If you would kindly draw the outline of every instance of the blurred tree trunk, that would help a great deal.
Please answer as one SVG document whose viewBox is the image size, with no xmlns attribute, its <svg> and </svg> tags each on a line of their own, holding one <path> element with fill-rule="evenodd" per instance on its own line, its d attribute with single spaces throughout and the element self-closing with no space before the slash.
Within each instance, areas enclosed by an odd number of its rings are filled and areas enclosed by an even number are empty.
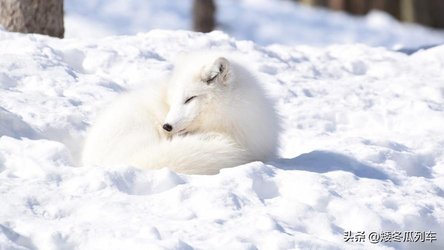
<svg viewBox="0 0 444 250">
<path fill-rule="evenodd" d="M 64 34 L 63 7 L 63 0 L 0 0 L 0 24 L 8 30 L 13 32 L 32 33 L 37 33 L 62 38 Z"/>
<path fill-rule="evenodd" d="M 349 13 L 357 15 L 364 15 L 368 13 L 369 9 L 369 1 L 371 0 L 350 0 L 346 1 L 346 8 Z"/>
<path fill-rule="evenodd" d="M 329 1 L 328 2 L 328 7 L 333 10 L 340 11 L 345 10 L 346 6 L 346 1 L 344 0 L 331 0 Z"/>
<path fill-rule="evenodd" d="M 444 28 L 444 1 L 442 0 L 432 0 L 431 5 L 431 12 L 433 23 L 433 27 L 438 28 Z"/>
<path fill-rule="evenodd" d="M 329 0 L 301 0 L 301 2 L 303 2 L 305 4 L 312 6 L 324 6 L 324 7 L 328 6 L 328 4 Z"/>
<path fill-rule="evenodd" d="M 216 7 L 213 1 L 214 0 L 194 0 L 193 11 L 193 30 L 199 32 L 211 32 L 215 27 L 215 15 Z"/>
<path fill-rule="evenodd" d="M 401 19 L 402 21 L 413 22 L 419 23 L 425 25 L 432 25 L 430 0 L 401 0 Z"/>
<path fill-rule="evenodd" d="M 319 6 L 325 7 L 329 6 L 328 5 L 329 0 L 315 0 L 315 4 Z"/>
<path fill-rule="evenodd" d="M 379 10 L 384 11 L 390 14 L 394 17 L 398 19 L 400 19 L 400 0 L 373 0 L 371 1 L 370 2 L 370 9 L 375 9 Z"/>
</svg>

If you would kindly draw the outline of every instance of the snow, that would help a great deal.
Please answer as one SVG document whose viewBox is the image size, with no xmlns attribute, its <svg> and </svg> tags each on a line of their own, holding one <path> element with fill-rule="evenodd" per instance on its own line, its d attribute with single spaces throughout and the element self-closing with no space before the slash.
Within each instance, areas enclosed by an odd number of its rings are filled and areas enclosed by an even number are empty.
<svg viewBox="0 0 444 250">
<path fill-rule="evenodd" d="M 415 49 L 419 47 L 431 46 L 444 43 L 444 31 L 432 29 L 413 24 L 400 23 L 389 15 L 379 11 L 372 11 L 367 16 L 361 17 L 354 16 L 340 12 L 333 12 L 320 8 L 311 8 L 290 0 L 215 0 L 217 8 L 217 29 L 221 30 L 239 40 L 250 40 L 260 45 L 281 44 L 290 45 L 306 45 L 324 47 L 333 44 L 346 44 L 361 43 L 373 46 L 383 46 L 390 49 Z M 191 30 L 191 18 L 192 0 L 158 0 L 154 1 L 136 0 L 65 0 L 65 21 L 66 31 L 65 36 L 70 38 L 87 37 L 101 37 L 111 35 L 134 35 L 140 32 L 147 32 L 154 29 L 181 30 Z"/>
<path fill-rule="evenodd" d="M 238 41 L 219 31 L 203 34 L 181 31 L 153 31 L 136 35 L 61 40 L 38 35 L 24 35 L 0 30 L 0 249 L 286 249 L 368 249 L 439 249 L 444 247 L 444 97 L 444 45 L 410 55 L 360 44 L 328 46 L 324 48 L 276 45 L 264 47 L 248 41 Z M 78 155 L 87 130 L 101 109 L 123 92 L 155 81 L 171 72 L 176 55 L 182 50 L 206 49 L 241 52 L 251 61 L 249 65 L 276 101 L 286 124 L 282 141 L 281 158 L 272 162 L 256 162 L 224 170 L 213 176 L 198 176 L 177 174 L 167 169 L 146 171 L 127 166 L 78 167 Z M 439 240 L 432 243 L 372 243 L 343 242 L 343 231 L 435 231 Z"/>
</svg>

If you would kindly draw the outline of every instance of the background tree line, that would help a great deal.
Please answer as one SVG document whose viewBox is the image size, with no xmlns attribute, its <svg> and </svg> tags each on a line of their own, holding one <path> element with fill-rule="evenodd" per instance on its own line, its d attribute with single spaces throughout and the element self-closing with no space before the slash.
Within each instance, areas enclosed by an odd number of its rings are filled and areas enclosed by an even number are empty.
<svg viewBox="0 0 444 250">
<path fill-rule="evenodd" d="M 345 11 L 357 15 L 366 15 L 370 10 L 375 9 L 384 11 L 401 21 L 414 22 L 437 28 L 444 28 L 444 0 L 292 0 L 313 6 L 320 6 L 334 10 Z M 64 23 L 63 18 L 64 14 L 63 5 L 63 0 L 0 0 L 0 24 L 9 31 L 27 33 L 38 33 L 63 38 L 64 32 Z M 216 23 L 215 19 L 216 7 L 215 0 L 194 0 L 193 7 L 193 30 L 201 32 L 211 32 L 215 27 Z"/>
<path fill-rule="evenodd" d="M 352 14 L 359 15 L 364 15 L 373 9 L 384 11 L 401 21 L 418 23 L 436 28 L 444 28 L 444 0 L 294 0 L 313 6 L 320 6 L 340 11 L 345 11 Z"/>
</svg>

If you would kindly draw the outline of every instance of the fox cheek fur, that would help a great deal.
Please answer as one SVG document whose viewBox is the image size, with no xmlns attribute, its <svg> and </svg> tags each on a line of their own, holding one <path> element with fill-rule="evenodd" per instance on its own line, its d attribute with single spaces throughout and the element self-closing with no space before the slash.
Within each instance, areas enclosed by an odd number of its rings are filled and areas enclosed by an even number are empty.
<svg viewBox="0 0 444 250">
<path fill-rule="evenodd" d="M 222 97 L 216 95 L 228 95 L 226 93 L 229 89 L 227 85 L 229 80 L 229 61 L 222 57 L 216 59 L 213 63 L 202 68 L 198 75 L 192 77 L 192 83 L 185 84 L 187 85 L 195 86 L 187 91 L 181 85 L 184 78 L 179 74 L 173 76 L 169 92 L 169 97 L 170 109 L 164 123 L 164 127 L 168 128 L 167 131 L 172 134 L 178 133 L 184 131 L 188 132 L 196 129 L 200 123 L 198 118 L 200 113 L 208 113 L 216 110 L 218 105 L 210 105 L 213 104 L 217 104 L 217 100 Z"/>
</svg>

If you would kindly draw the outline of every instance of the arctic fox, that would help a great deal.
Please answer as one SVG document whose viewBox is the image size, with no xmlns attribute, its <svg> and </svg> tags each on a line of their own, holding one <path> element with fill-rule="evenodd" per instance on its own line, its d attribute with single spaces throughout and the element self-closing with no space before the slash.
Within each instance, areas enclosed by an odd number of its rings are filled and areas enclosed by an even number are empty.
<svg viewBox="0 0 444 250">
<path fill-rule="evenodd" d="M 220 169 L 232 167 L 254 161 L 266 161 L 276 156 L 279 134 L 281 130 L 280 119 L 272 103 L 247 69 L 241 65 L 234 55 L 221 55 L 209 52 L 194 52 L 180 55 L 169 80 L 150 85 L 145 89 L 125 94 L 108 108 L 98 119 L 89 132 L 85 144 L 82 159 L 83 165 L 102 164 L 129 164 L 144 169 L 158 169 L 167 167 L 176 172 L 188 174 L 217 174 Z"/>
</svg>

